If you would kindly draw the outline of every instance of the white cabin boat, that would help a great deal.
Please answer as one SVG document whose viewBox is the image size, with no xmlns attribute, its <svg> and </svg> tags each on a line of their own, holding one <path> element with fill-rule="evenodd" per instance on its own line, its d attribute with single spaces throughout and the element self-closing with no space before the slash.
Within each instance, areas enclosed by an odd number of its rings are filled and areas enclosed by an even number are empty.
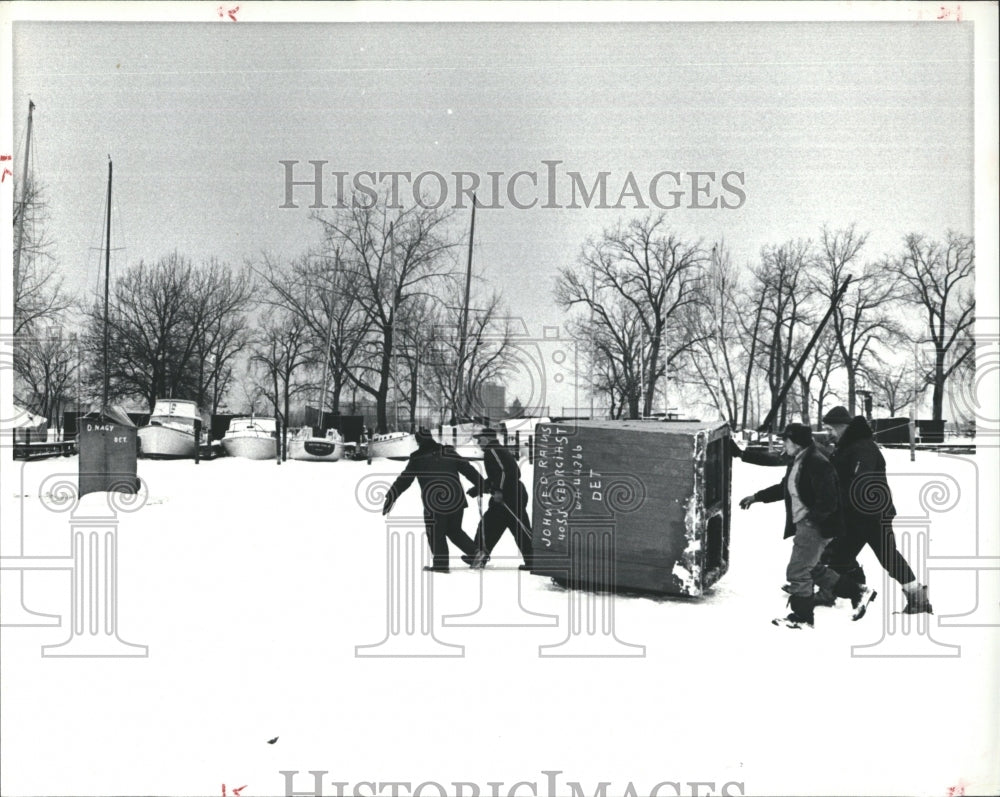
<svg viewBox="0 0 1000 797">
<path fill-rule="evenodd" d="M 407 457 L 418 448 L 415 435 L 404 432 L 394 432 L 383 434 L 377 434 L 372 437 L 369 443 L 369 454 L 371 458 Z"/>
<path fill-rule="evenodd" d="M 342 458 L 344 451 L 344 443 L 343 438 L 338 430 L 334 429 L 327 430 L 324 437 L 316 437 L 311 427 L 303 427 L 288 441 L 288 455 L 291 459 L 307 461 L 336 461 Z"/>
<path fill-rule="evenodd" d="M 222 445 L 227 455 L 230 456 L 261 460 L 277 458 L 277 427 L 275 419 L 270 417 L 238 417 L 232 419 L 228 429 L 222 439 Z"/>
<path fill-rule="evenodd" d="M 196 435 L 196 424 L 201 418 L 201 413 L 195 402 L 185 400 L 163 399 L 156 402 L 148 424 L 138 429 L 137 433 L 140 441 L 140 456 L 152 458 L 194 458 L 199 441 Z"/>
</svg>

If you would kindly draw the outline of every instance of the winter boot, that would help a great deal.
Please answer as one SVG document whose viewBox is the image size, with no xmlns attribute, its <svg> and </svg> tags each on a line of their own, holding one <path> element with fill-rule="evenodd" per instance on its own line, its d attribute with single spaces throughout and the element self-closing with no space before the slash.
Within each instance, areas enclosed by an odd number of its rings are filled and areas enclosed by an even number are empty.
<svg viewBox="0 0 1000 797">
<path fill-rule="evenodd" d="M 832 607 L 836 604 L 836 596 L 830 588 L 818 587 L 813 597 L 815 606 Z"/>
<path fill-rule="evenodd" d="M 795 629 L 805 628 L 814 628 L 814 600 L 812 596 L 793 595 L 788 599 L 792 610 L 786 617 L 772 619 L 772 624 Z"/>
<path fill-rule="evenodd" d="M 486 564 L 490 560 L 490 555 L 482 551 L 476 553 L 474 558 L 470 565 L 471 569 L 484 569 Z"/>
<path fill-rule="evenodd" d="M 877 596 L 877 592 L 865 585 L 858 585 L 858 593 L 851 598 L 852 607 L 853 611 L 852 616 L 852 621 L 860 620 L 866 613 L 869 604 L 873 602 Z"/>
<path fill-rule="evenodd" d="M 901 613 L 908 614 L 915 614 L 924 613 L 933 614 L 933 610 L 928 595 L 928 587 L 915 582 L 911 585 L 904 585 L 903 590 L 907 600 L 907 604 Z"/>
</svg>

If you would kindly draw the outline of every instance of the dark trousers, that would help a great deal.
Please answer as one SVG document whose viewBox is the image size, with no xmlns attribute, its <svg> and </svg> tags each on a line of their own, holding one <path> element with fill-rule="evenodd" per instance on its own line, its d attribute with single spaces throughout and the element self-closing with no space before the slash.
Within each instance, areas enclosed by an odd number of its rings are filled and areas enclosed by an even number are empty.
<svg viewBox="0 0 1000 797">
<path fill-rule="evenodd" d="M 525 487 L 519 483 L 518 500 L 513 507 L 504 502 L 491 502 L 478 527 L 475 542 L 476 547 L 488 555 L 493 551 L 504 531 L 509 529 L 515 537 L 515 541 L 525 563 L 531 565 L 532 551 L 530 518 L 527 513 L 527 492 Z"/>
<path fill-rule="evenodd" d="M 846 574 L 856 570 L 860 572 L 857 556 L 865 545 L 869 545 L 883 568 L 900 584 L 908 583 L 916 579 L 912 569 L 897 549 L 891 520 L 878 518 L 873 521 L 869 519 L 859 522 L 850 517 L 845 517 L 846 531 L 829 545 L 822 561 L 837 573 Z"/>
<path fill-rule="evenodd" d="M 454 512 L 448 513 L 433 513 L 425 512 L 424 516 L 427 538 L 432 554 L 434 567 L 445 569 L 449 567 L 449 553 L 447 543 L 448 539 L 466 555 L 473 555 L 477 549 L 471 538 L 462 530 L 462 523 L 464 512 L 464 507 Z"/>
</svg>

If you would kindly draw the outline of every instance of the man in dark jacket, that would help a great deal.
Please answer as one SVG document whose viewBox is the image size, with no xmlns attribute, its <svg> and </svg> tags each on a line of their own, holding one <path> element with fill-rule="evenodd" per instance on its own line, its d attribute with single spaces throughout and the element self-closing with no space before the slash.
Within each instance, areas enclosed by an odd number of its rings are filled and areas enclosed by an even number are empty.
<svg viewBox="0 0 1000 797">
<path fill-rule="evenodd" d="M 398 497 L 417 479 L 421 490 L 427 538 L 433 557 L 433 566 L 423 567 L 427 571 L 449 573 L 449 558 L 447 540 L 451 540 L 464 554 L 472 555 L 477 551 L 474 543 L 462 529 L 462 520 L 467 503 L 459 477 L 459 473 L 482 490 L 485 484 L 476 468 L 451 447 L 438 444 L 425 428 L 416 433 L 418 449 L 411 454 L 403 471 L 391 486 L 386 495 L 382 515 L 388 514 Z"/>
<path fill-rule="evenodd" d="M 865 580 L 864 572 L 857 563 L 857 556 L 865 545 L 869 545 L 883 568 L 901 585 L 907 601 L 904 613 L 932 613 L 927 587 L 918 582 L 910 566 L 897 549 L 892 526 L 896 512 L 887 480 L 885 460 L 875 441 L 871 427 L 863 416 L 851 417 L 846 408 L 837 405 L 822 418 L 836 444 L 829 458 L 838 473 L 846 532 L 826 550 L 824 561 L 834 570 L 863 584 Z"/>
<path fill-rule="evenodd" d="M 768 503 L 784 499 L 786 511 L 785 537 L 793 537 L 793 548 L 786 574 L 789 583 L 791 612 L 786 617 L 773 619 L 774 625 L 784 625 L 791 628 L 812 627 L 814 623 L 814 585 L 832 587 L 840 580 L 838 575 L 819 564 L 820 558 L 829 541 L 843 530 L 839 504 L 840 496 L 836 474 L 830 462 L 813 443 L 811 429 L 803 424 L 789 423 L 783 433 L 785 452 L 791 459 L 782 482 L 741 499 L 740 508 L 746 509 L 756 502 Z M 860 619 L 875 593 L 859 585 L 860 594 L 855 619 Z"/>
<path fill-rule="evenodd" d="M 474 568 L 483 568 L 504 531 L 510 529 L 524 561 L 521 569 L 530 570 L 532 563 L 532 551 L 530 519 L 527 513 L 528 493 L 520 478 L 520 471 L 517 460 L 511 452 L 499 443 L 496 431 L 490 428 L 483 428 L 476 439 L 484 453 L 487 489 L 490 500 L 477 531 L 475 542 L 478 552 L 468 563 Z M 482 494 L 476 486 L 469 490 L 469 495 L 476 497 Z"/>
<path fill-rule="evenodd" d="M 834 606 L 838 597 L 851 599 L 854 614 L 853 619 L 857 620 L 864 616 L 867 605 L 878 594 L 874 592 L 869 593 L 862 589 L 865 584 L 864 577 L 856 578 L 857 562 L 853 566 L 833 570 L 836 575 L 832 577 L 825 575 L 830 559 L 831 550 L 837 545 L 840 534 L 830 540 L 821 557 L 820 561 L 813 573 L 813 579 L 817 587 L 814 597 L 814 606 Z M 732 456 L 749 464 L 769 467 L 787 466 L 789 458 L 784 451 L 780 454 L 751 449 L 742 449 L 730 438 L 729 442 L 730 452 Z M 818 443 L 814 443 L 819 451 L 829 459 L 832 450 Z M 787 584 L 782 588 L 787 592 L 791 591 L 791 586 Z M 839 504 L 842 514 L 843 498 Z"/>
</svg>

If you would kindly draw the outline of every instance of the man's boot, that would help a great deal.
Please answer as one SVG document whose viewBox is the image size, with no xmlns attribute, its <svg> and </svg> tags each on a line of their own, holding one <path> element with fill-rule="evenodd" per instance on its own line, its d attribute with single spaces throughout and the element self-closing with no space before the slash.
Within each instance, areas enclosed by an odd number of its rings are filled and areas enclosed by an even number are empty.
<svg viewBox="0 0 1000 797">
<path fill-rule="evenodd" d="M 792 610 L 786 617 L 772 619 L 772 624 L 795 629 L 814 627 L 814 601 L 813 596 L 792 595 L 789 599 L 789 604 Z"/>
<path fill-rule="evenodd" d="M 877 592 L 864 584 L 856 581 L 845 574 L 840 576 L 833 589 L 835 595 L 850 599 L 853 611 L 852 616 L 853 621 L 859 620 L 866 614 L 868 606 L 877 596 Z"/>
<path fill-rule="evenodd" d="M 833 607 L 836 602 L 836 596 L 832 590 L 826 587 L 818 586 L 816 591 L 814 594 L 814 606 Z"/>
<path fill-rule="evenodd" d="M 933 614 L 933 610 L 928 595 L 928 589 L 926 585 L 922 585 L 917 582 L 913 582 L 912 585 L 903 585 L 903 590 L 907 600 L 907 604 L 901 613 L 908 614 L 913 614 L 924 613 Z"/>
</svg>

